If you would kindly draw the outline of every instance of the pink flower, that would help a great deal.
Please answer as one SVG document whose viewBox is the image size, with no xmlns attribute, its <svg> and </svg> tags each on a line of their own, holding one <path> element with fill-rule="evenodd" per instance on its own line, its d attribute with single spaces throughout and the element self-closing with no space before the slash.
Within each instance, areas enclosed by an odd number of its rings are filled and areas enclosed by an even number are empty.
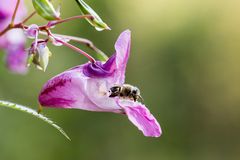
<svg viewBox="0 0 240 160">
<path fill-rule="evenodd" d="M 117 97 L 109 97 L 109 92 L 110 88 L 116 85 L 120 85 L 124 84 L 125 78 L 125 71 L 130 51 L 130 42 L 131 34 L 129 30 L 125 30 L 119 37 L 115 45 L 116 53 L 106 62 L 87 63 L 79 66 L 77 66 L 58 75 L 49 80 L 44 86 L 39 96 L 39 101 L 42 106 L 54 107 L 59 108 L 74 108 L 92 111 L 107 112 L 121 113 L 126 114 L 128 118 L 138 129 L 142 131 L 145 136 L 158 137 L 160 136 L 162 132 L 160 126 L 157 121 L 145 106 L 139 102 L 135 102 L 129 99 L 125 99 Z"/>
<path fill-rule="evenodd" d="M 19 73 L 23 74 L 27 72 L 26 62 L 27 60 L 27 56 L 24 50 L 24 46 L 25 44 L 26 38 L 22 30 L 20 29 L 15 29 L 9 31 L 2 36 L 0 38 L 0 49 L 4 49 L 6 52 L 6 60 L 7 66 L 12 72 Z M 7 27 L 11 21 L 12 16 L 14 11 L 17 0 L 0 0 L 0 31 L 1 31 Z M 24 5 L 23 1 L 21 1 L 16 15 L 15 22 L 16 23 L 17 23 L 21 22 L 26 14 L 26 9 Z"/>
<path fill-rule="evenodd" d="M 7 49 L 8 54 L 6 56 L 6 60 L 7 68 L 12 71 L 16 73 L 23 74 L 25 74 L 27 71 L 26 65 L 27 63 L 27 55 L 25 51 L 24 45 L 15 45 L 17 46 L 12 46 L 12 47 Z"/>
</svg>

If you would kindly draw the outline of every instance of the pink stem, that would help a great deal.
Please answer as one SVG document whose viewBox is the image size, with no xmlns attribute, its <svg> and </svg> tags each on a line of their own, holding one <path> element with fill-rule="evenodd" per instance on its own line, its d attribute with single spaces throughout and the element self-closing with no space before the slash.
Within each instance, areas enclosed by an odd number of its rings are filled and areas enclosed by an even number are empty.
<svg viewBox="0 0 240 160">
<path fill-rule="evenodd" d="M 94 58 L 82 50 L 66 42 L 60 40 L 54 39 L 57 41 L 70 48 L 74 50 L 79 53 L 83 54 L 86 58 L 88 58 L 90 62 L 95 63 L 96 61 Z"/>
<path fill-rule="evenodd" d="M 79 53 L 80 53 L 85 56 L 85 57 L 89 59 L 90 62 L 95 63 L 96 61 L 94 58 L 87 53 L 80 49 L 75 46 L 63 41 L 58 38 L 57 38 L 52 34 L 50 30 L 46 29 L 45 30 L 48 34 L 50 36 L 56 40 L 57 42 L 61 43 L 66 46 L 72 49 L 73 50 L 74 50 Z"/>
</svg>

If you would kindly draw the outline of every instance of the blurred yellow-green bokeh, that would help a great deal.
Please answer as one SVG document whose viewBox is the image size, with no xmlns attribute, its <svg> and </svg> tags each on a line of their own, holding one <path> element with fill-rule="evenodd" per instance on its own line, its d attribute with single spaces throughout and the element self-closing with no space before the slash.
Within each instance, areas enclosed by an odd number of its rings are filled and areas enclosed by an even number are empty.
<svg viewBox="0 0 240 160">
<path fill-rule="evenodd" d="M 147 138 L 131 124 L 125 116 L 109 113 L 101 113 L 78 110 L 55 109 L 45 108 L 43 112 L 59 124 L 68 134 L 73 141 L 67 140 L 53 128 L 41 121 L 26 114 L 0 107 L 0 160 L 127 160 L 236 160 L 240 159 L 240 30 L 240 0 L 235 0 L 141 0 L 86 0 L 113 30 L 98 32 L 84 20 L 77 20 L 57 26 L 53 32 L 89 38 L 101 49 L 110 56 L 114 51 L 114 43 L 118 36 L 123 30 L 128 29 L 132 30 L 132 42 L 131 55 L 127 69 L 126 82 L 135 85 L 140 88 L 146 104 L 161 124 L 164 134 L 159 138 Z M 30 72 L 25 76 L 14 75 L 7 71 L 2 60 L 0 67 L 0 99 L 2 99 L 37 108 L 38 104 L 37 99 L 39 91 L 44 83 L 53 76 L 69 68 L 87 62 L 86 58 L 65 47 L 49 46 L 53 54 L 48 68 L 45 74 L 31 66 Z M 62 0 L 62 18 L 80 14 L 79 8 L 75 4 L 74 0 Z M 47 23 L 41 18 L 36 16 L 28 23 Z M 28 5 L 29 13 L 33 11 L 30 0 L 24 0 Z M 91 54 L 95 53 L 84 46 L 77 45 Z M 3 51 L 0 55 L 4 59 Z"/>
</svg>

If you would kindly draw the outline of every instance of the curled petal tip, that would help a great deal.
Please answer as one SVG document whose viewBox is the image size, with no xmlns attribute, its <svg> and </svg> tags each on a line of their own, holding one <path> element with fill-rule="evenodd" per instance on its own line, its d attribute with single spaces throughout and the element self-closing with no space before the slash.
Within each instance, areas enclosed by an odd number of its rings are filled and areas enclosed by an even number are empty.
<svg viewBox="0 0 240 160">
<path fill-rule="evenodd" d="M 119 99 L 118 103 L 124 110 L 128 118 L 139 130 L 143 132 L 144 136 L 151 137 L 160 137 L 162 133 L 161 127 L 155 118 L 146 107 L 142 104 L 137 102 L 129 101 L 120 101 Z"/>
<path fill-rule="evenodd" d="M 131 30 L 129 29 L 124 30 L 122 33 L 121 33 L 119 37 L 123 36 L 127 36 L 124 38 L 126 38 L 130 39 L 131 37 Z"/>
<path fill-rule="evenodd" d="M 126 33 L 131 34 L 131 30 L 130 29 L 126 29 L 123 33 Z"/>
</svg>

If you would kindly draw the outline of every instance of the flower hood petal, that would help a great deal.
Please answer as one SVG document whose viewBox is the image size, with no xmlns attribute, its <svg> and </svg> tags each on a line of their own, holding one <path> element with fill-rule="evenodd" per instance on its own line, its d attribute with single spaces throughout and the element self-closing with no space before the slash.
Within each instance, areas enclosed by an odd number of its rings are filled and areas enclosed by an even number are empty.
<svg viewBox="0 0 240 160">
<path fill-rule="evenodd" d="M 125 72 L 128 60 L 130 54 L 131 40 L 131 34 L 130 30 L 127 30 L 122 33 L 121 34 L 115 44 L 116 55 L 116 72 L 115 77 L 117 78 L 117 82 L 120 84 L 123 84 L 125 80 Z"/>
<path fill-rule="evenodd" d="M 104 78 L 109 77 L 111 78 L 113 83 L 118 84 L 123 84 L 125 80 L 125 73 L 126 67 L 130 53 L 131 35 L 131 34 L 130 30 L 125 30 L 127 31 L 122 32 L 118 38 L 115 44 L 115 47 L 116 53 L 111 56 L 108 61 L 104 63 L 99 61 L 98 61 L 95 63 L 90 63 L 87 65 L 85 67 L 83 71 L 86 76 L 94 78 Z"/>
</svg>

